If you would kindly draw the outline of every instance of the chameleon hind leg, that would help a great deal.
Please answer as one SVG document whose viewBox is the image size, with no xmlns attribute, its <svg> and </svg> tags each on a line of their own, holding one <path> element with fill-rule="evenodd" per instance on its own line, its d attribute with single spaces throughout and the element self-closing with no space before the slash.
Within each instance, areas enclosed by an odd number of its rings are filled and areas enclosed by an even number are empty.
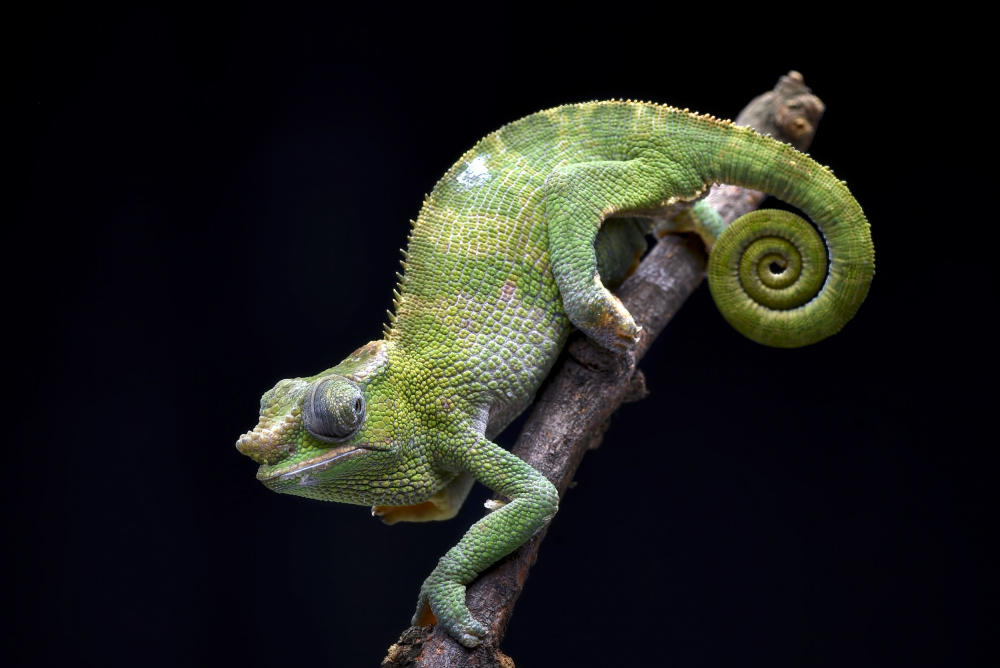
<svg viewBox="0 0 1000 668">
<path fill-rule="evenodd" d="M 595 239 L 605 219 L 619 212 L 641 211 L 648 214 L 664 208 L 675 201 L 687 201 L 694 196 L 677 196 L 665 182 L 662 175 L 639 160 L 593 162 L 565 166 L 554 171 L 546 181 L 544 213 L 547 224 L 552 270 L 562 298 L 564 310 L 571 322 L 588 336 L 607 349 L 620 352 L 631 350 L 638 339 L 640 329 L 618 298 L 605 287 L 599 274 L 594 246 Z"/>
</svg>

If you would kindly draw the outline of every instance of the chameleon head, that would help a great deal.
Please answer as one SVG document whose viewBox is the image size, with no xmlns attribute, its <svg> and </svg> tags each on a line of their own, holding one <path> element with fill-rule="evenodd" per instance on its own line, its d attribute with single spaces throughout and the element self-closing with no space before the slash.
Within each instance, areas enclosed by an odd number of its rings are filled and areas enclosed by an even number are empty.
<svg viewBox="0 0 1000 668">
<path fill-rule="evenodd" d="M 336 367 L 313 377 L 282 380 L 261 397 L 259 423 L 253 430 L 242 435 L 235 444 L 238 450 L 260 464 L 256 478 L 275 491 L 322 499 L 368 503 L 350 483 L 351 474 L 361 467 L 378 467 L 378 461 L 392 454 L 384 438 L 375 439 L 376 428 L 365 428 L 368 409 L 367 382 L 384 360 L 379 347 L 369 344 Z M 367 365 L 350 364 L 363 361 L 371 363 Z"/>
</svg>

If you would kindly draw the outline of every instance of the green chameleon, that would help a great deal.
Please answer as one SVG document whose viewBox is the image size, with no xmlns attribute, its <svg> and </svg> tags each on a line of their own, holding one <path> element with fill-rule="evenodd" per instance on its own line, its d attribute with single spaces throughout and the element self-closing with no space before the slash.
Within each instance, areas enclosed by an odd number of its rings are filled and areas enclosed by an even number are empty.
<svg viewBox="0 0 1000 668">
<path fill-rule="evenodd" d="M 282 380 L 261 397 L 258 426 L 238 439 L 237 449 L 260 464 L 256 478 L 274 491 L 333 501 L 370 505 L 385 522 L 442 520 L 454 517 L 476 479 L 508 500 L 477 522 L 441 559 L 420 590 L 414 624 L 433 618 L 464 646 L 476 647 L 487 631 L 466 608 L 465 586 L 486 568 L 521 545 L 553 517 L 558 507 L 557 489 L 541 474 L 491 440 L 530 403 L 574 326 L 608 350 L 628 353 L 641 329 L 609 289 L 624 278 L 645 246 L 645 235 L 655 223 L 668 231 L 696 231 L 711 250 L 708 271 L 711 291 L 720 311 L 739 332 L 766 345 L 791 347 L 809 344 L 835 333 L 852 317 L 866 296 L 875 269 L 868 221 L 845 185 L 827 169 L 787 145 L 734 124 L 656 104 L 614 101 L 562 106 L 530 115 L 487 136 L 461 157 L 429 194 L 412 229 L 385 338 L 364 345 L 336 366 L 311 377 Z M 799 216 L 781 211 L 755 211 L 728 226 L 700 199 L 715 181 L 765 191 L 806 212 L 822 235 Z"/>
</svg>

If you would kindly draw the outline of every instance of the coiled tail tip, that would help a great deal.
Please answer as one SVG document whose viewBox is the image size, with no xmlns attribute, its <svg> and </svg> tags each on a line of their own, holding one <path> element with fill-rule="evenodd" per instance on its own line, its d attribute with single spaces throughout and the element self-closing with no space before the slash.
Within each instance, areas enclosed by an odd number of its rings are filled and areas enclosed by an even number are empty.
<svg viewBox="0 0 1000 668">
<path fill-rule="evenodd" d="M 843 228 L 847 234 L 826 242 L 809 222 L 790 212 L 778 210 L 759 210 L 736 219 L 719 237 L 712 249 L 708 266 L 709 287 L 717 307 L 731 325 L 750 339 L 769 346 L 788 348 L 809 345 L 838 332 L 854 315 L 866 297 L 874 272 L 874 252 L 867 223 L 862 217 L 860 223 Z"/>
</svg>

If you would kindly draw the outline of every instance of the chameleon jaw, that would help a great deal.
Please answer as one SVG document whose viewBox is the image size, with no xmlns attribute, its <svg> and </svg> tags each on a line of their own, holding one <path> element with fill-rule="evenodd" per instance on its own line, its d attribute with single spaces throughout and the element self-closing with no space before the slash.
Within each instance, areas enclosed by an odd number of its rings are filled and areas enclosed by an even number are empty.
<svg viewBox="0 0 1000 668">
<path fill-rule="evenodd" d="M 359 456 L 366 452 L 387 450 L 384 448 L 377 448 L 361 445 L 344 445 L 333 449 L 315 457 L 304 461 L 290 469 L 277 472 L 268 471 L 262 466 L 257 475 L 258 480 L 271 490 L 280 493 L 287 493 L 318 498 L 327 498 L 326 496 L 316 497 L 318 490 L 329 486 L 330 480 L 322 474 L 349 459 Z"/>
<path fill-rule="evenodd" d="M 270 487 L 276 484 L 286 484 L 294 481 L 299 478 L 307 478 L 313 474 L 327 470 L 335 462 L 339 462 L 358 454 L 367 449 L 356 445 L 344 445 L 329 450 L 317 456 L 299 463 L 290 469 L 277 472 L 273 472 L 274 467 L 266 467 L 262 466 L 257 475 L 258 480 Z M 272 469 L 265 472 L 265 468 Z"/>
</svg>

